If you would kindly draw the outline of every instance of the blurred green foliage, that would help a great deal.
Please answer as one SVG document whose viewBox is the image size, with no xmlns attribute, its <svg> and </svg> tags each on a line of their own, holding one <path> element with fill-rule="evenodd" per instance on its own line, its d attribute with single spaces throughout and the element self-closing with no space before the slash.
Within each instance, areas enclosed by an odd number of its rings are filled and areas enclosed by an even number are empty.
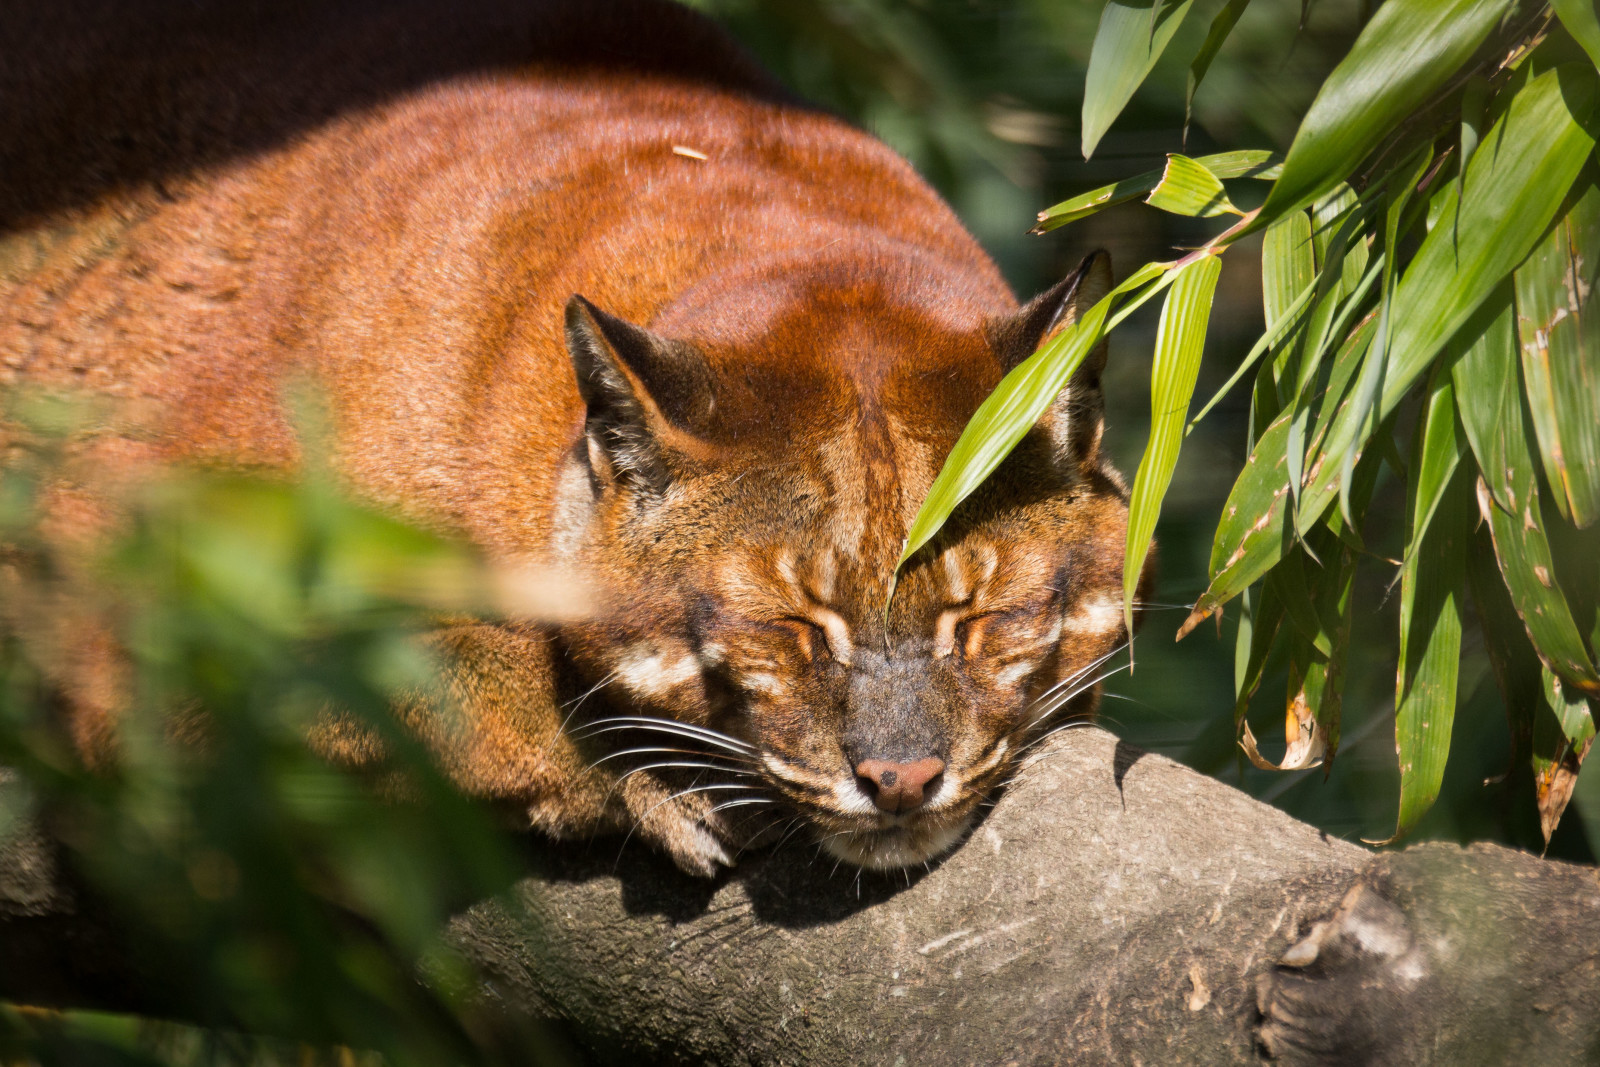
<svg viewBox="0 0 1600 1067">
<path fill-rule="evenodd" d="M 0 633 L 0 764 L 13 775 L 0 792 L 0 834 L 37 818 L 61 844 L 71 877 L 104 904 L 151 988 L 139 991 L 154 1011 L 175 1010 L 209 1029 L 175 1037 L 128 1018 L 0 1015 L 1 1060 L 26 1054 L 44 1062 L 157 1057 L 174 1062 L 276 1062 L 272 1047 L 291 1048 L 295 1060 L 349 1061 L 352 1047 L 391 1063 L 493 1062 L 470 1019 L 471 982 L 440 939 L 446 918 L 469 903 L 504 890 L 516 870 L 514 844 L 496 820 L 454 790 L 392 709 L 418 706 L 449 714 L 425 642 L 432 591 L 482 589 L 478 565 L 467 551 L 351 504 L 315 472 L 293 484 L 195 470 L 150 480 L 115 495 L 117 536 L 93 548 L 48 537 L 50 507 L 60 505 L 74 451 L 87 443 L 82 404 L 30 394 L 9 396 L 8 447 L 0 474 L 0 589 L 6 607 Z M 73 654 L 103 632 L 122 653 L 113 659 L 120 705 L 110 765 L 86 770 L 64 726 L 80 713 L 62 706 L 63 693 L 92 704 L 107 658 Z M 337 765 L 314 754 L 306 739 L 337 714 L 385 752 L 381 775 Z M 265 1045 L 242 1034 L 275 1035 Z"/>
</svg>

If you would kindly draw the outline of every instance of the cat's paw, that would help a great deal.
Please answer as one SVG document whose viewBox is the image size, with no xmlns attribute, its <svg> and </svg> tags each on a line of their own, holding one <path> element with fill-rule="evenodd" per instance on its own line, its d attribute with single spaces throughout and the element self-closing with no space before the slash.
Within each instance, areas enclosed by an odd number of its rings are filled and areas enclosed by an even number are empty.
<svg viewBox="0 0 1600 1067">
<path fill-rule="evenodd" d="M 1372 886 L 1360 883 L 1348 893 L 1333 917 L 1318 923 L 1284 954 L 1278 965 L 1257 980 L 1257 1005 L 1261 1020 L 1258 1037 L 1262 1050 L 1275 1061 L 1300 1064 L 1383 1064 L 1411 1062 L 1396 1017 L 1416 1005 L 1429 974 L 1429 965 L 1401 910 Z"/>
<path fill-rule="evenodd" d="M 677 795 L 644 774 L 629 777 L 624 796 L 625 804 L 634 822 L 632 833 L 665 851 L 679 868 L 691 875 L 709 878 L 734 865 L 728 828 L 703 794 Z"/>
</svg>

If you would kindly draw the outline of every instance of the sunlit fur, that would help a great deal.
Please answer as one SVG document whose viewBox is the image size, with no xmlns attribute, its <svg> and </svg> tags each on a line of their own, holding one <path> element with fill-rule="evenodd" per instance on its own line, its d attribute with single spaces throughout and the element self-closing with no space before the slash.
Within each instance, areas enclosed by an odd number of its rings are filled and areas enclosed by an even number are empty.
<svg viewBox="0 0 1600 1067">
<path fill-rule="evenodd" d="M 886 616 L 888 581 L 913 516 L 961 428 L 1005 373 L 1111 284 L 1105 256 L 1023 308 L 945 204 L 899 157 L 866 133 L 792 100 L 704 19 L 655 0 L 463 0 L 451 4 L 338 0 L 282 8 L 211 0 L 62 0 L 45 19 L 28 4 L 1 6 L 0 130 L 19 165 L 0 170 L 0 225 L 26 231 L 0 249 L 0 380 L 100 389 L 126 399 L 127 425 L 81 443 L 83 478 L 124 479 L 130 463 L 180 459 L 292 468 L 302 455 L 285 387 L 318 382 L 336 432 L 330 458 L 345 483 L 382 507 L 474 540 L 492 560 L 564 567 L 592 589 L 597 614 L 578 624 L 459 619 L 437 631 L 461 717 L 406 709 L 456 781 L 557 837 L 618 833 L 664 850 L 685 870 L 711 875 L 752 841 L 809 839 L 843 861 L 884 869 L 926 861 L 953 846 L 1029 744 L 1064 716 L 1089 711 L 1106 654 L 1125 640 L 1119 610 L 1126 493 L 1100 454 L 1102 349 L 1094 351 L 1013 454 L 905 570 Z M 855 778 L 847 752 L 901 759 L 935 752 L 948 766 L 923 807 L 905 815 L 879 812 Z M 115 700 L 69 684 L 69 725 L 86 750 L 110 738 Z M 321 743 L 341 759 L 377 759 L 376 747 L 333 730 Z"/>
</svg>

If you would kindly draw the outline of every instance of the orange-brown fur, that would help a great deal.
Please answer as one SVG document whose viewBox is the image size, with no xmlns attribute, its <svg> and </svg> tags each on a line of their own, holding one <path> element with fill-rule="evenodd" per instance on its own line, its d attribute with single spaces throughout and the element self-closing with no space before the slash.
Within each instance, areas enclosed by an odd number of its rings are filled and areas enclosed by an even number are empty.
<svg viewBox="0 0 1600 1067">
<path fill-rule="evenodd" d="M 1123 488 L 1099 455 L 1098 353 L 1018 451 L 905 573 L 886 619 L 887 583 L 911 518 L 961 427 L 1006 369 L 1109 282 L 1105 259 L 1020 311 L 997 271 L 931 189 L 876 139 L 787 98 L 704 21 L 663 3 L 343 2 L 242 5 L 79 0 L 1 14 L 0 139 L 16 157 L 0 175 L 0 354 L 3 379 L 94 389 L 129 400 L 147 432 L 104 443 L 118 461 L 195 459 L 292 467 L 299 453 L 282 395 L 291 377 L 313 374 L 336 416 L 338 469 L 361 494 L 404 515 L 459 531 L 500 561 L 552 563 L 586 575 L 602 593 L 597 617 L 560 627 L 482 622 L 443 632 L 470 730 L 434 742 L 467 789 L 520 804 L 534 825 L 561 836 L 635 827 L 688 869 L 709 874 L 767 810 L 798 809 L 842 857 L 878 867 L 922 860 L 948 846 L 1044 724 L 1030 721 L 1036 698 L 1119 643 Z M 840 804 L 859 753 L 932 747 L 951 768 L 945 806 L 895 817 Z M 749 787 L 752 805 L 718 814 L 716 793 L 671 794 L 688 779 L 671 767 L 628 775 L 598 756 L 630 746 L 687 747 Z M 738 754 L 671 735 L 576 730 L 624 714 L 699 724 L 736 740 Z"/>
</svg>

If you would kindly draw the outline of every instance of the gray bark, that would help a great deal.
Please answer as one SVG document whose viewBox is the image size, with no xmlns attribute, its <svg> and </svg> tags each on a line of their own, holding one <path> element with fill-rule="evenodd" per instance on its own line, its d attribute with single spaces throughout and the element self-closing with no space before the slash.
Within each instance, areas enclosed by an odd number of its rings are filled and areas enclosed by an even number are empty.
<svg viewBox="0 0 1600 1067">
<path fill-rule="evenodd" d="M 1093 730 L 1070 731 L 1022 775 L 963 846 L 929 870 L 886 877 L 837 868 L 808 844 L 748 856 L 719 883 L 693 881 L 647 851 L 610 840 L 532 849 L 531 870 L 508 901 L 484 902 L 452 921 L 451 938 L 480 971 L 483 1009 L 509 1017 L 563 1018 L 597 1062 L 974 1064 L 1256 1062 L 1269 1050 L 1285 1062 L 1488 1063 L 1537 1056 L 1556 1063 L 1590 1059 L 1600 1019 L 1600 880 L 1593 871 L 1491 847 L 1428 846 L 1380 856 L 1325 835 L 1218 782 Z M 0 959 L 17 960 L 18 933 L 44 916 L 0 912 Z M 0 971 L 0 997 L 15 990 Z"/>
</svg>

